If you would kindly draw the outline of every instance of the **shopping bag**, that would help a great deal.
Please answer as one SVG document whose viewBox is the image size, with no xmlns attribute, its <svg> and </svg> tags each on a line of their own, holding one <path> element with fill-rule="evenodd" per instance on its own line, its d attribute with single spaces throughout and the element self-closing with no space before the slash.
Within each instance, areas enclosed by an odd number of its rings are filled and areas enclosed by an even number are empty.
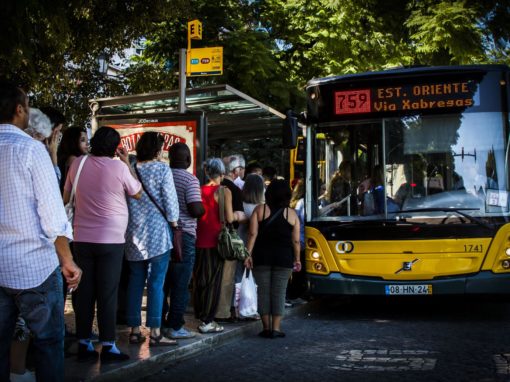
<svg viewBox="0 0 510 382">
<path fill-rule="evenodd" d="M 249 317 L 253 316 L 257 314 L 257 286 L 254 279 L 252 271 L 248 271 L 245 267 L 240 287 L 239 298 L 239 312 L 240 316 Z M 247 271 L 249 273 L 247 276 Z"/>
</svg>

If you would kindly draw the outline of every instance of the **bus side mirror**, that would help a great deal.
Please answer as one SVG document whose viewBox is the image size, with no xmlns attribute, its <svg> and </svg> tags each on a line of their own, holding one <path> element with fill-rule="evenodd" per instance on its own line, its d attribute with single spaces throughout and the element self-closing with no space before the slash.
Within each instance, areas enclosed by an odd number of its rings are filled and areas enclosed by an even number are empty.
<svg viewBox="0 0 510 382">
<path fill-rule="evenodd" d="M 283 120 L 282 133 L 282 147 L 285 149 L 295 149 L 297 145 L 298 131 L 299 130 L 298 123 L 298 119 L 290 114 L 292 113 L 287 113 L 287 116 L 285 120 Z"/>
</svg>

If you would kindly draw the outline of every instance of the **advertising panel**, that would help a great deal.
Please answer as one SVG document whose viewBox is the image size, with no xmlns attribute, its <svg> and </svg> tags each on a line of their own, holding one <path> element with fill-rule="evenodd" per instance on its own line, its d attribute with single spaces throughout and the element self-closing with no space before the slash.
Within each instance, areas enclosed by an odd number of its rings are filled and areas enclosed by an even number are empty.
<svg viewBox="0 0 510 382">
<path fill-rule="evenodd" d="M 160 133 L 164 137 L 163 154 L 164 161 L 168 161 L 168 153 L 171 146 L 176 143 L 181 142 L 186 144 L 190 148 L 192 161 L 189 171 L 196 175 L 197 151 L 196 143 L 197 141 L 197 120 L 186 120 L 161 122 L 157 119 L 140 119 L 137 123 L 107 124 L 117 130 L 121 136 L 121 145 L 127 150 L 129 154 L 136 155 L 136 144 L 144 132 L 153 131 Z"/>
</svg>

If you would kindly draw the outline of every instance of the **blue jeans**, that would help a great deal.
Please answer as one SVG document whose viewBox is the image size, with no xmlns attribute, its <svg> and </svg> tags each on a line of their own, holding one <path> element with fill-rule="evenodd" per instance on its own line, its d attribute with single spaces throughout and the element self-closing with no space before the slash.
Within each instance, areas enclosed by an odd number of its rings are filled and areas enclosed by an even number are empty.
<svg viewBox="0 0 510 382">
<path fill-rule="evenodd" d="M 163 300 L 163 326 L 178 330 L 185 324 L 184 314 L 190 298 L 189 287 L 195 261 L 195 247 L 196 237 L 183 231 L 182 246 L 183 257 L 182 262 L 171 262 L 169 268 L 165 282 Z M 170 306 L 168 306 L 167 297 L 170 294 Z"/>
<path fill-rule="evenodd" d="M 35 349 L 35 364 L 37 381 L 64 381 L 64 304 L 62 291 L 63 285 L 60 270 L 58 266 L 55 271 L 39 286 L 31 289 L 21 290 L 0 287 L 0 381 L 8 381 L 10 373 L 9 366 L 9 353 L 17 315 L 21 315 L 34 337 L 33 342 Z"/>
<path fill-rule="evenodd" d="M 129 261 L 130 272 L 127 292 L 126 315 L 127 326 L 136 327 L 141 325 L 141 308 L 143 291 L 147 279 L 147 305 L 146 326 L 152 328 L 159 328 L 161 325 L 161 316 L 163 297 L 163 286 L 169 263 L 169 251 L 163 254 L 143 261 Z"/>
</svg>

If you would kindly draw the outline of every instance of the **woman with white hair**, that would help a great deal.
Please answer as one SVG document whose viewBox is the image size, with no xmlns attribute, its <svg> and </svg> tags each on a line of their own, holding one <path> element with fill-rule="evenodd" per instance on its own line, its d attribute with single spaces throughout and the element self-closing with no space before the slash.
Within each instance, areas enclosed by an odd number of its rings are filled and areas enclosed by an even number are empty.
<svg viewBox="0 0 510 382">
<path fill-rule="evenodd" d="M 198 220 L 196 246 L 196 258 L 193 277 L 193 297 L 195 317 L 202 321 L 198 328 L 201 333 L 221 332 L 225 329 L 214 321 L 220 296 L 223 265 L 224 261 L 220 256 L 217 249 L 219 235 L 221 228 L 219 203 L 220 187 L 223 187 L 225 200 L 224 206 L 225 220 L 231 224 L 234 220 L 234 215 L 232 207 L 232 195 L 229 189 L 220 185 L 225 173 L 225 166 L 220 158 L 210 158 L 205 163 L 204 170 L 209 179 L 208 183 L 201 187 L 202 200 L 205 211 L 204 215 Z"/>
<path fill-rule="evenodd" d="M 24 131 L 35 139 L 42 142 L 51 135 L 52 131 L 52 125 L 50 119 L 40 110 L 36 108 L 30 108 L 29 113 L 29 127 Z"/>
<path fill-rule="evenodd" d="M 40 110 L 36 108 L 30 108 L 29 113 L 29 124 L 25 132 L 33 138 L 41 142 L 46 146 L 54 167 L 58 182 L 60 182 L 61 176 L 60 170 L 57 164 L 56 153 L 56 144 L 55 140 L 57 140 L 60 133 L 59 131 L 54 131 L 50 118 Z"/>
</svg>

